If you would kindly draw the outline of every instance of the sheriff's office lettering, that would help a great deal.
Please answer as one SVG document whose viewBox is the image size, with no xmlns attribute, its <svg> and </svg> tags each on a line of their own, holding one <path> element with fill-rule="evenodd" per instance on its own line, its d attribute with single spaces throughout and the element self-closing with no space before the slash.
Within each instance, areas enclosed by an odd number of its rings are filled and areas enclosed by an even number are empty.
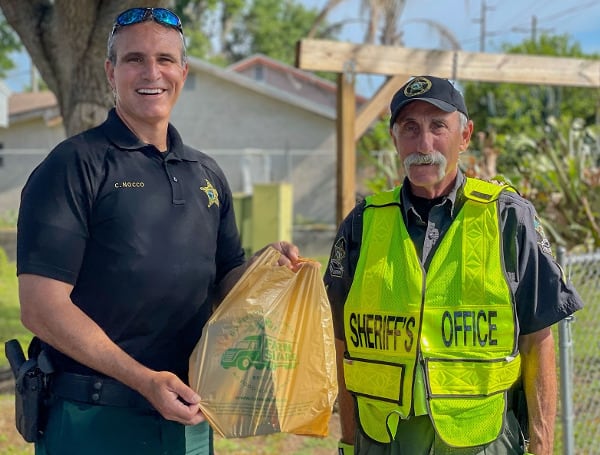
<svg viewBox="0 0 600 455">
<path fill-rule="evenodd" d="M 496 336 L 497 327 L 496 322 L 497 312 L 492 310 L 481 310 L 477 311 L 445 311 L 442 316 L 441 323 L 441 336 L 446 347 L 477 347 L 494 346 L 498 344 Z"/>
<path fill-rule="evenodd" d="M 349 341 L 357 348 L 391 351 L 403 350 L 409 353 L 412 349 L 417 332 L 415 316 L 356 313 L 349 313 L 349 326 L 350 332 Z M 445 311 L 439 315 L 439 338 L 447 348 L 498 346 L 497 329 L 497 310 L 482 310 L 454 311 Z"/>
<path fill-rule="evenodd" d="M 372 349 L 397 351 L 403 349 L 407 352 L 412 350 L 414 339 L 414 330 L 416 323 L 415 317 L 410 316 L 371 314 L 351 313 L 349 321 L 351 333 L 350 340 L 355 347 L 359 347 Z"/>
</svg>

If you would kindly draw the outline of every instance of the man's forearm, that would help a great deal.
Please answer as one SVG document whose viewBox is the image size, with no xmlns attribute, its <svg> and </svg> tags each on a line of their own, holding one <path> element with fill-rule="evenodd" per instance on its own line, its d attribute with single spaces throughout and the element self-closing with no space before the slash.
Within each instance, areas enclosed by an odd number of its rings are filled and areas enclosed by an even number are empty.
<svg viewBox="0 0 600 455">
<path fill-rule="evenodd" d="M 99 326 L 70 301 L 71 285 L 35 275 L 24 275 L 19 277 L 19 291 L 23 324 L 35 334 L 58 350 L 82 364 L 117 379 L 135 389 L 140 388 L 149 370 L 120 349 L 105 333 Z"/>
<path fill-rule="evenodd" d="M 550 327 L 531 334 L 520 337 L 520 349 L 522 357 L 522 374 L 527 403 L 530 441 L 529 446 L 529 452 L 536 455 L 553 455 L 554 427 L 556 415 L 557 388 L 554 340 Z"/>
<path fill-rule="evenodd" d="M 101 327 L 71 301 L 70 296 L 73 287 L 63 282 L 35 275 L 19 275 L 19 295 L 21 306 L 21 316 L 24 325 L 43 340 L 80 363 L 116 379 L 142 394 L 163 417 L 187 425 L 195 425 L 204 419 L 198 404 L 200 397 L 174 374 L 168 371 L 155 371 L 143 365 L 132 357 L 111 340 Z"/>
</svg>

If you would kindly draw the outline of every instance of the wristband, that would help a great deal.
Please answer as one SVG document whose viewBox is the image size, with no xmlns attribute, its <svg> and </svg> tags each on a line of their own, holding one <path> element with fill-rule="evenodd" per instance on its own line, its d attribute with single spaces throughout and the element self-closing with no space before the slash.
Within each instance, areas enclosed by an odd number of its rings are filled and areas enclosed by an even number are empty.
<svg viewBox="0 0 600 455">
<path fill-rule="evenodd" d="M 345 443 L 340 440 L 339 442 L 338 440 L 338 455 L 354 455 L 354 445 Z"/>
</svg>

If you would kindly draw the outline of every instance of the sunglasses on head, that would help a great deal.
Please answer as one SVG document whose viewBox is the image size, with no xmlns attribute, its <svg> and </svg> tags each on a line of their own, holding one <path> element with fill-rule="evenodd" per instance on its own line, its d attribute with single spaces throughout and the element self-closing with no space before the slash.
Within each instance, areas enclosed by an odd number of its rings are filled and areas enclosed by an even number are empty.
<svg viewBox="0 0 600 455">
<path fill-rule="evenodd" d="M 181 21 L 177 15 L 168 9 L 162 8 L 154 8 L 147 7 L 143 8 L 132 8 L 125 11 L 118 15 L 113 26 L 111 34 L 112 36 L 117 28 L 152 20 L 163 25 L 175 28 L 181 33 L 183 33 Z"/>
</svg>

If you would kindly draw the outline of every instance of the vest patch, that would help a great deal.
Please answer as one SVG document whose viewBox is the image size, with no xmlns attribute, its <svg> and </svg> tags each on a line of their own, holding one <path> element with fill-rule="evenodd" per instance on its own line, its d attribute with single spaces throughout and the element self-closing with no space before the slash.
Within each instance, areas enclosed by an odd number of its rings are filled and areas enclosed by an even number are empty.
<svg viewBox="0 0 600 455">
<path fill-rule="evenodd" d="M 329 272 L 332 277 L 342 278 L 344 274 L 344 268 L 342 262 L 346 255 L 346 241 L 344 237 L 340 237 L 334 244 L 330 260 L 329 267 Z"/>
<path fill-rule="evenodd" d="M 535 229 L 537 236 L 537 243 L 541 249 L 544 253 L 549 255 L 553 255 L 550 243 L 546 237 L 543 227 L 538 217 L 536 215 L 534 222 Z"/>
</svg>

